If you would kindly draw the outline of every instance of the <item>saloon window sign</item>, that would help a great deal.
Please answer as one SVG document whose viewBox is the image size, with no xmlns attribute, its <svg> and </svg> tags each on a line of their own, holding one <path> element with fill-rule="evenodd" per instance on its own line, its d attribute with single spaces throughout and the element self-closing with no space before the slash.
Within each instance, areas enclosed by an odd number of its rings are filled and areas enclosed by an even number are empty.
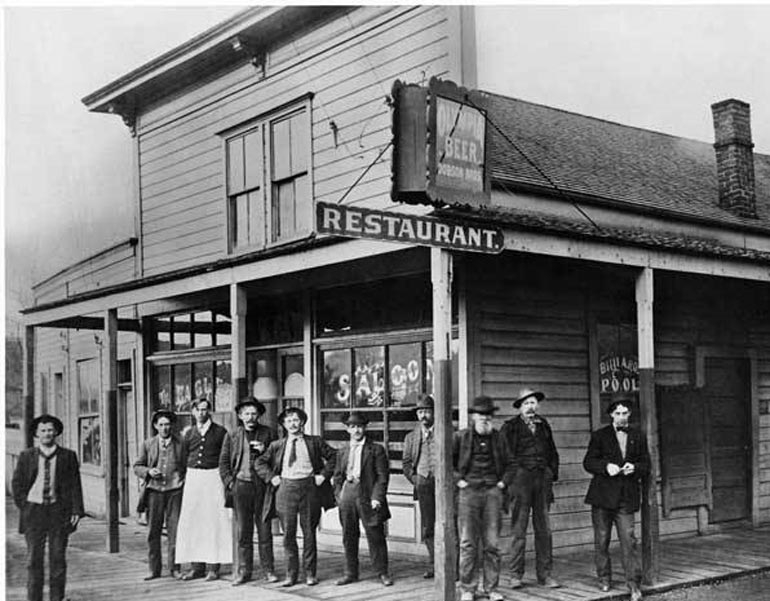
<svg viewBox="0 0 770 601">
<path fill-rule="evenodd" d="M 434 218 L 324 203 L 318 203 L 316 207 L 316 228 L 319 233 L 323 233 L 351 237 L 393 241 L 426 246 L 433 246 L 457 250 L 490 253 L 500 253 L 504 247 L 504 239 L 501 229 L 482 226 L 451 222 Z"/>
</svg>

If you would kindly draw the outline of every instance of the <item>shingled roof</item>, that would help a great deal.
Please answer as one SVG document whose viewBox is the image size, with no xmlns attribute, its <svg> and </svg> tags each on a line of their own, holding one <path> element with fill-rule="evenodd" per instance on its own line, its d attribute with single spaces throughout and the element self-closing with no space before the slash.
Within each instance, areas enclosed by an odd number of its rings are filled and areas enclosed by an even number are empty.
<svg viewBox="0 0 770 601">
<path fill-rule="evenodd" d="M 749 228 L 770 231 L 770 155 L 754 154 L 755 166 L 757 219 L 739 217 L 719 207 L 715 155 L 713 144 L 683 138 L 625 125 L 485 92 L 489 103 L 489 118 L 505 135 L 491 127 L 490 163 L 492 180 L 498 185 L 514 188 L 518 186 L 552 191 L 551 184 L 505 139 L 506 135 L 531 158 L 563 192 L 588 199 L 681 217 L 694 218 L 733 228 Z"/>
</svg>

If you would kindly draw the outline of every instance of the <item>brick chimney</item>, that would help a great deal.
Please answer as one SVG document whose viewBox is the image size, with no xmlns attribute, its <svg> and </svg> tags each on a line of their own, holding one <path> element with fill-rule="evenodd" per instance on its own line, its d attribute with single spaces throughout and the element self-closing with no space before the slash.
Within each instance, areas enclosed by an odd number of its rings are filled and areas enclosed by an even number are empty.
<svg viewBox="0 0 770 601">
<path fill-rule="evenodd" d="M 752 138 L 750 122 L 750 104 L 736 99 L 729 99 L 711 105 L 715 132 L 715 143 L 719 196 L 719 206 L 741 217 L 756 218 L 755 182 Z"/>
</svg>

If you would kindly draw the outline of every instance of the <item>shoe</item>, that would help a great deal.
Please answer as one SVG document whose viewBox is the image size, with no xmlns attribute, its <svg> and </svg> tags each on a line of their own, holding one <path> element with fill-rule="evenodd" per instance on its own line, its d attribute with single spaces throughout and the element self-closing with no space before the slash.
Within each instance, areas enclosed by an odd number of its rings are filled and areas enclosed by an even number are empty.
<svg viewBox="0 0 770 601">
<path fill-rule="evenodd" d="M 346 575 L 336 581 L 335 583 L 337 586 L 341 586 L 353 583 L 359 580 L 355 577 L 348 575 Z"/>
<path fill-rule="evenodd" d="M 293 586 L 297 583 L 297 581 L 296 577 L 289 577 L 282 581 L 279 586 L 282 587 L 287 588 Z"/>
<path fill-rule="evenodd" d="M 231 584 L 231 586 L 239 586 L 244 584 L 250 581 L 251 579 L 251 575 L 248 575 L 244 573 L 242 573 L 238 575 L 238 576 Z"/>
<path fill-rule="evenodd" d="M 504 601 L 504 596 L 500 593 L 497 591 L 494 591 L 490 592 L 488 597 L 490 601 Z"/>
<path fill-rule="evenodd" d="M 219 573 L 213 570 L 210 570 L 206 575 L 204 580 L 207 581 L 214 581 L 219 579 Z"/>
<path fill-rule="evenodd" d="M 314 586 L 318 584 L 319 580 L 314 576 L 307 576 L 306 579 L 306 584 L 309 586 Z"/>
<path fill-rule="evenodd" d="M 600 591 L 604 592 L 608 592 L 611 590 L 611 586 L 609 582 L 605 581 L 601 580 L 603 581 L 599 581 L 598 587 Z"/>
<path fill-rule="evenodd" d="M 389 575 L 385 574 L 381 574 L 379 577 L 381 582 L 384 586 L 388 587 L 393 585 L 393 581 L 391 577 Z"/>
<path fill-rule="evenodd" d="M 474 601 L 474 593 L 471 591 L 463 591 L 461 594 L 460 601 Z"/>
<path fill-rule="evenodd" d="M 279 579 L 277 575 L 273 572 L 272 571 L 268 571 L 265 577 L 265 581 L 269 583 L 274 583 L 279 581 Z"/>
<path fill-rule="evenodd" d="M 158 573 L 151 573 L 146 576 L 145 576 L 143 580 L 146 581 L 154 580 L 155 579 L 160 578 L 160 574 Z"/>
<path fill-rule="evenodd" d="M 432 570 L 428 570 L 423 573 L 423 579 L 430 579 L 434 578 L 434 571 Z"/>
<path fill-rule="evenodd" d="M 510 587 L 513 589 L 521 588 L 523 587 L 523 583 L 521 578 L 519 577 L 512 577 L 510 583 Z"/>
<path fill-rule="evenodd" d="M 551 589 L 559 588 L 562 586 L 559 582 L 554 579 L 548 576 L 547 578 L 539 582 L 540 585 L 547 588 L 553 588 Z"/>
<path fill-rule="evenodd" d="M 630 597 L 630 601 L 640 601 L 643 597 L 642 592 L 636 584 L 630 586 L 631 595 Z"/>
<path fill-rule="evenodd" d="M 202 578 L 206 575 L 204 573 L 195 571 L 191 570 L 186 572 L 181 576 L 180 580 L 185 581 L 193 580 L 194 579 Z"/>
<path fill-rule="evenodd" d="M 178 570 L 171 570 L 170 574 L 170 578 L 171 577 L 176 580 L 180 580 L 182 576 L 181 572 Z"/>
</svg>

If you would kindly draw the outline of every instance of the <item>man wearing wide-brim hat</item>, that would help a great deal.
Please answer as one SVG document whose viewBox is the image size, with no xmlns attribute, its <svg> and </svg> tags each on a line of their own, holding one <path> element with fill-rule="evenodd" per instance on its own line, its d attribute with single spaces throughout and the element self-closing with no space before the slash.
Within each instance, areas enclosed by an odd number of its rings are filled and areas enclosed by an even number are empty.
<svg viewBox="0 0 770 601">
<path fill-rule="evenodd" d="M 422 538 L 428 550 L 430 563 L 428 570 L 423 574 L 423 578 L 432 578 L 434 574 L 434 542 L 435 520 L 435 451 L 434 428 L 434 399 L 429 395 L 420 393 L 415 409 L 418 424 L 405 436 L 402 457 L 402 464 L 404 476 L 413 484 L 413 498 L 418 501 L 421 516 Z"/>
<path fill-rule="evenodd" d="M 266 451 L 257 457 L 255 468 L 258 475 L 268 484 L 263 510 L 263 519 L 267 519 L 272 515 L 273 507 L 283 526 L 285 558 L 287 566 L 286 577 L 280 586 L 287 587 L 296 585 L 299 575 L 299 554 L 296 535 L 298 518 L 303 532 L 303 563 L 305 571 L 306 584 L 312 586 L 319 583 L 316 576 L 317 559 L 316 530 L 320 520 L 321 510 L 335 506 L 330 481 L 335 465 L 335 450 L 320 437 L 303 433 L 308 416 L 301 408 L 288 407 L 279 415 L 278 420 L 288 435 L 271 443 Z"/>
<path fill-rule="evenodd" d="M 167 562 L 170 575 L 177 580 L 180 576 L 180 567 L 176 560 L 176 540 L 186 468 L 186 458 L 181 441 L 172 431 L 176 421 L 176 413 L 165 409 L 159 409 L 153 415 L 151 421 L 157 434 L 142 443 L 140 453 L 133 466 L 134 472 L 144 484 L 145 488 L 143 495 L 148 517 L 149 572 L 144 580 L 152 580 L 161 576 L 162 567 L 161 546 L 161 537 L 164 521 L 167 529 Z"/>
<path fill-rule="evenodd" d="M 19 532 L 25 535 L 27 546 L 27 601 L 43 601 L 45 546 L 47 538 L 49 548 L 49 580 L 51 601 L 60 601 L 64 599 L 66 580 L 66 550 L 69 536 L 76 528 L 81 517 L 85 516 L 78 459 L 75 452 L 57 445 L 56 439 L 63 431 L 63 424 L 58 418 L 45 413 L 32 420 L 30 429 L 37 445 L 21 452 L 12 477 L 12 489 L 14 502 L 20 511 Z"/>
<path fill-rule="evenodd" d="M 486 592 L 490 601 L 502 601 L 504 596 L 498 591 L 501 554 L 499 544 L 500 531 L 502 523 L 501 512 L 505 505 L 505 492 L 510 486 L 513 476 L 513 465 L 499 432 L 492 427 L 492 418 L 498 408 L 489 396 L 477 396 L 468 409 L 472 423 L 470 427 L 459 432 L 454 438 L 453 449 L 454 476 L 459 493 L 458 498 L 458 523 L 460 543 L 459 573 L 460 577 L 461 601 L 473 601 L 475 592 Z M 479 582 L 479 565 L 483 566 L 484 585 Z M 482 545 L 482 559 L 477 562 L 479 539 Z"/>
<path fill-rule="evenodd" d="M 529 517 L 531 512 L 535 539 L 536 575 L 539 584 L 549 588 L 557 588 L 561 585 L 552 577 L 552 536 L 548 514 L 553 498 L 552 486 L 558 479 L 559 458 L 551 428 L 546 419 L 538 414 L 539 403 L 546 398 L 542 391 L 522 387 L 513 403 L 514 408 L 519 409 L 519 414 L 505 422 L 500 431 L 516 468 L 513 488 L 512 511 L 513 534 L 511 568 L 511 588 L 521 588 L 524 571 L 526 534 Z"/>
<path fill-rule="evenodd" d="M 230 499 L 236 519 L 238 536 L 238 573 L 234 575 L 233 586 L 241 585 L 251 580 L 253 569 L 253 534 L 256 523 L 260 564 L 267 582 L 277 582 L 279 578 L 275 575 L 271 520 L 263 520 L 263 506 L 267 485 L 256 473 L 254 467 L 257 457 L 262 454 L 277 437 L 273 429 L 257 422 L 267 408 L 254 397 L 246 397 L 236 405 L 235 412 L 239 422 L 235 430 L 225 437 L 219 460 L 219 472 L 226 491 L 226 498 Z"/>
<path fill-rule="evenodd" d="M 393 582 L 388 571 L 388 555 L 384 523 L 391 517 L 386 497 L 389 479 L 389 468 L 387 454 L 383 446 L 375 443 L 366 434 L 368 419 L 364 412 L 353 411 L 343 420 L 350 438 L 337 452 L 333 483 L 338 506 L 339 517 L 342 528 L 346 562 L 344 575 L 335 584 L 342 585 L 357 581 L 359 576 L 358 548 L 360 535 L 359 522 L 363 524 L 374 570 L 384 586 L 391 586 Z"/>
</svg>

